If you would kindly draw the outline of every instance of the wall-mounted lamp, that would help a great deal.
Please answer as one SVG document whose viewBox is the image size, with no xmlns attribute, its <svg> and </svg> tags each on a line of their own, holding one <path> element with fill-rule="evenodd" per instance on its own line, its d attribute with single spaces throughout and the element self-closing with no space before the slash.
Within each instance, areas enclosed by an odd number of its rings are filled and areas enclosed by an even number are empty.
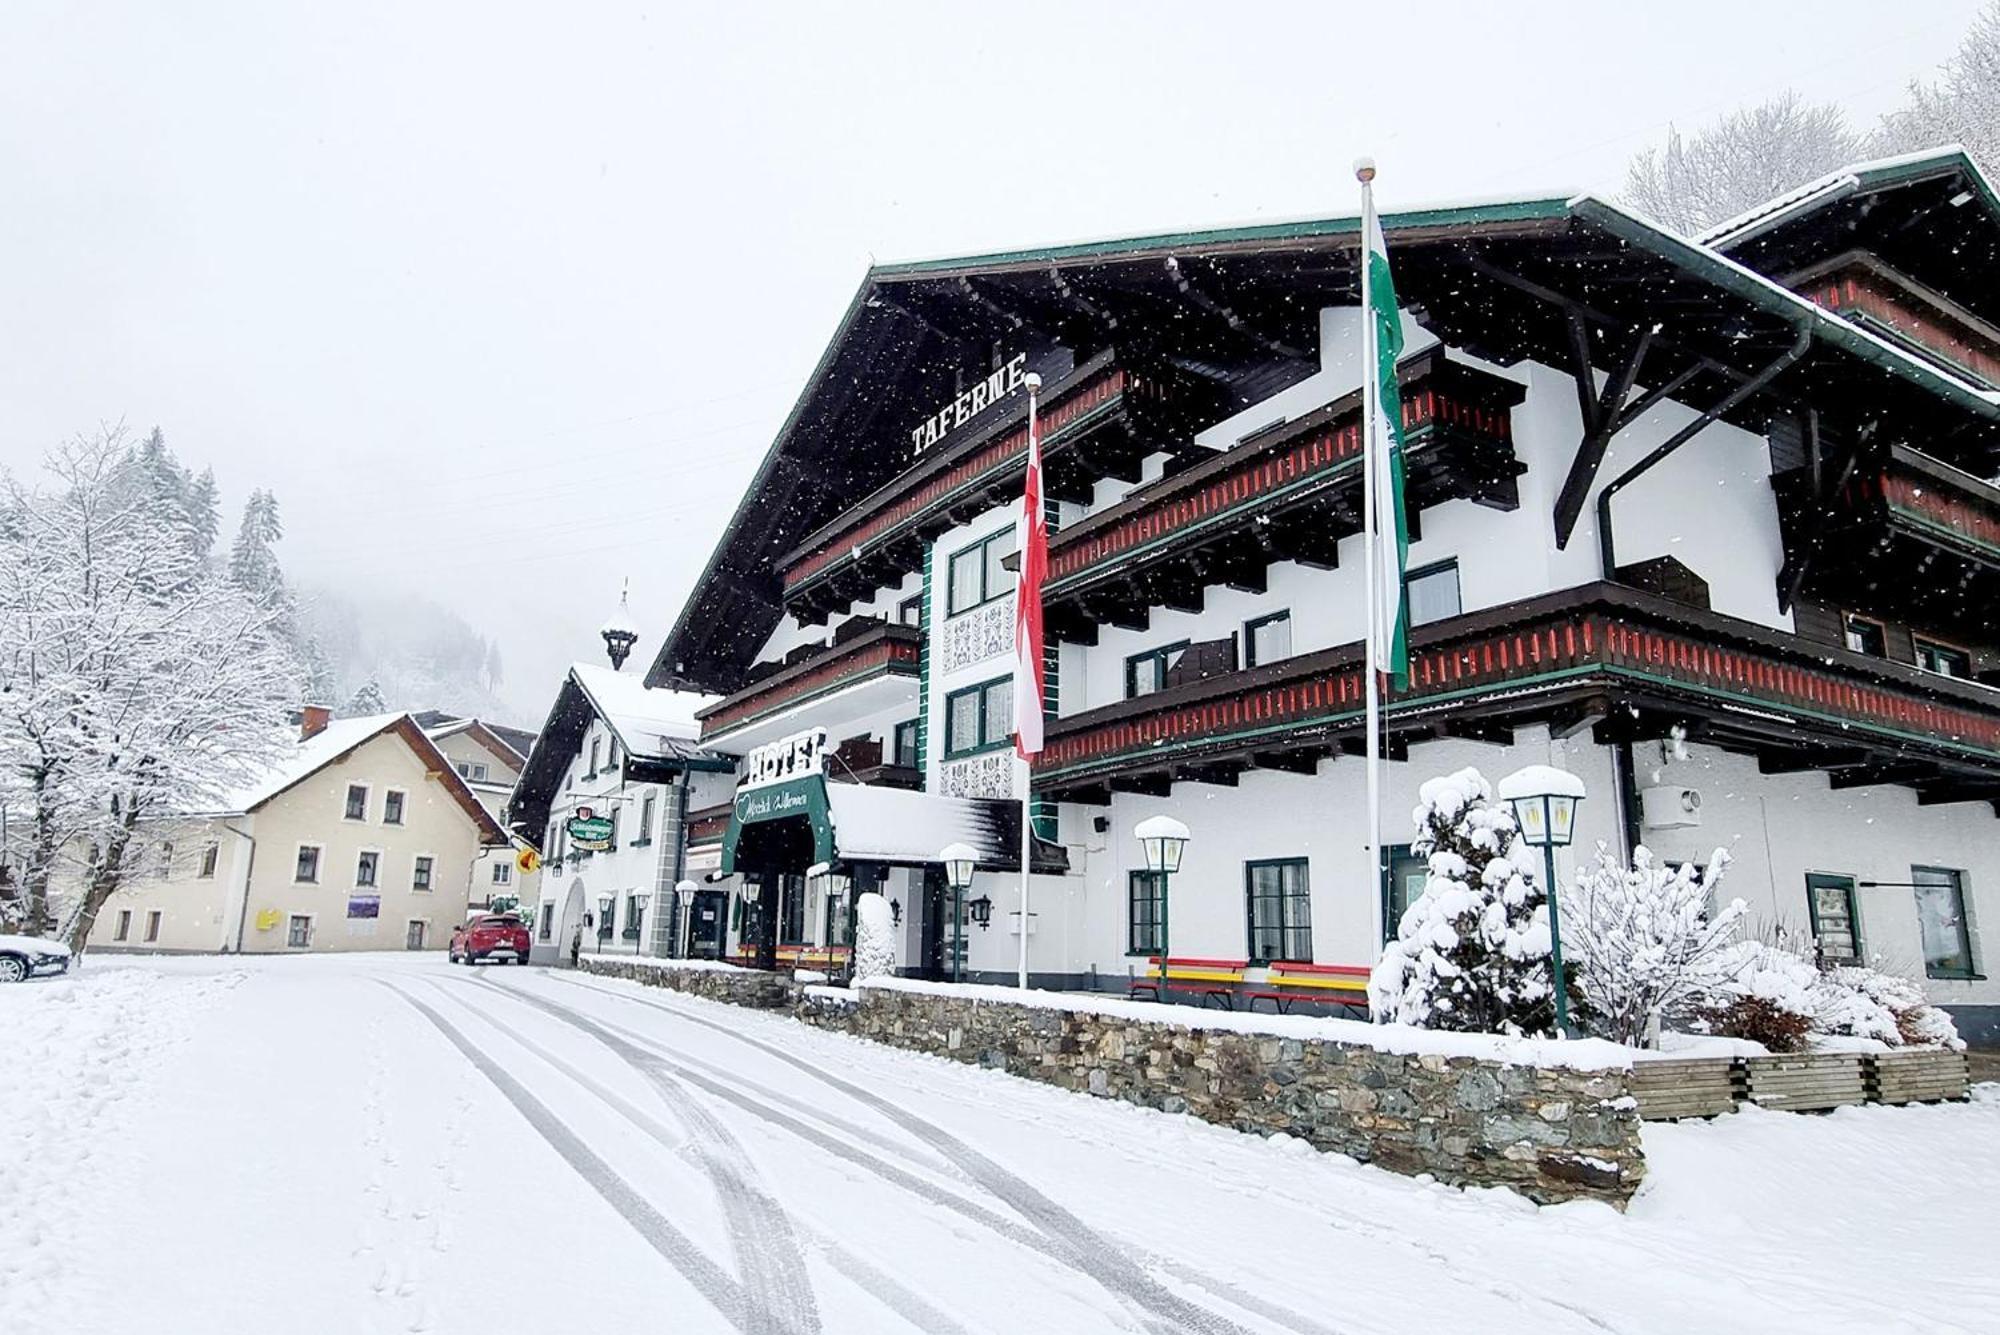
<svg viewBox="0 0 2000 1335">
<path fill-rule="evenodd" d="M 989 928 L 993 907 L 990 897 L 983 895 L 968 902 L 967 907 L 972 921 L 983 929 Z"/>
</svg>

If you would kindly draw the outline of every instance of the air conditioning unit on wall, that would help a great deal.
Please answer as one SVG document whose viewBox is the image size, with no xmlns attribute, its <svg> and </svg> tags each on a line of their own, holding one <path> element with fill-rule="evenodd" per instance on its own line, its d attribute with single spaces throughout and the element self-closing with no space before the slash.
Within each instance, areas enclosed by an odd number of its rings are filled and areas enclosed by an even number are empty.
<svg viewBox="0 0 2000 1335">
<path fill-rule="evenodd" d="M 1699 790 L 1674 786 L 1657 786 L 1641 789 L 1642 822 L 1647 829 L 1659 829 L 1700 826 L 1702 799 Z"/>
</svg>

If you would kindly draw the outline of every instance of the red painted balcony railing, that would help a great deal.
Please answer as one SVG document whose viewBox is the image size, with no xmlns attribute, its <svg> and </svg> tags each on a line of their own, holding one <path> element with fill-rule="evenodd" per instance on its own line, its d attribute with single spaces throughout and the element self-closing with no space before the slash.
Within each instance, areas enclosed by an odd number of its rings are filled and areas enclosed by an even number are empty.
<svg viewBox="0 0 2000 1335">
<path fill-rule="evenodd" d="M 1814 279 L 1800 289 L 1802 295 L 1822 306 L 1920 346 L 1939 359 L 1991 385 L 2000 385 L 2000 332 L 1954 304 L 1859 256 L 1846 266 Z"/>
<path fill-rule="evenodd" d="M 1707 715 L 1739 729 L 1769 729 L 1776 745 L 1818 740 L 1850 747 L 1869 741 L 1898 755 L 1914 751 L 2000 771 L 2000 692 L 1803 642 L 1789 635 L 1610 584 L 1596 584 L 1458 618 L 1417 631 L 1409 690 L 1392 693 L 1386 706 L 1390 725 L 1484 710 L 1529 722 L 1542 701 L 1573 700 L 1584 694 L 1651 700 L 1692 717 Z M 1364 706 L 1359 645 L 1349 645 L 1107 706 L 1052 723 L 1035 771 L 1035 785 L 1053 790 L 1117 775 L 1358 730 Z"/>
<path fill-rule="evenodd" d="M 863 632 L 759 680 L 699 712 L 703 742 L 775 712 L 880 676 L 917 677 L 921 636 L 916 627 L 884 622 L 872 624 Z"/>
</svg>

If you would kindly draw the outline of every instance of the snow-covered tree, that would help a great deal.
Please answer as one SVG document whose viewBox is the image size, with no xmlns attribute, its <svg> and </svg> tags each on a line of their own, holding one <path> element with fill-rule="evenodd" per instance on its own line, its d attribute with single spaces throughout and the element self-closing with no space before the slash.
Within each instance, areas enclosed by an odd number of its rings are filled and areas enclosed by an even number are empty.
<svg viewBox="0 0 2000 1335">
<path fill-rule="evenodd" d="M 1370 1009 L 1376 1021 L 1439 1029 L 1540 1035 L 1554 1029 L 1554 998 L 1546 895 L 1536 879 L 1533 856 L 1521 839 L 1511 810 L 1494 802 L 1491 788 L 1476 768 L 1425 782 L 1413 817 L 1417 830 L 1412 852 L 1427 859 L 1428 871 L 1424 893 L 1410 906 L 1370 977 Z"/>
<path fill-rule="evenodd" d="M 1913 82 L 1908 105 L 1884 118 L 1876 147 L 1879 152 L 1899 152 L 1955 142 L 1963 145 L 1988 173 L 2000 172 L 2000 0 L 1989 0 L 1953 56 L 1945 62 L 1937 82 Z"/>
<path fill-rule="evenodd" d="M 389 707 L 377 682 L 371 678 L 357 689 L 340 711 L 344 717 L 365 717 L 388 712 Z"/>
<path fill-rule="evenodd" d="M 1866 155 L 1838 105 L 1808 103 L 1790 91 L 1771 101 L 1723 116 L 1686 137 L 1671 129 L 1665 145 L 1642 150 L 1629 165 L 1622 197 L 1642 214 L 1689 236 Z"/>
<path fill-rule="evenodd" d="M 1746 907 L 1740 898 L 1712 912 L 1709 908 L 1729 855 L 1718 847 L 1700 876 L 1692 866 L 1670 868 L 1656 863 L 1649 849 L 1637 847 L 1629 864 L 1600 845 L 1594 866 L 1578 873 L 1574 887 L 1562 893 L 1561 910 L 1565 964 L 1574 968 L 1573 989 L 1579 994 L 1589 1027 L 1614 1042 L 1642 1043 L 1656 1018 L 1686 1014 L 1710 999 L 1728 976 L 1728 954 Z"/>
<path fill-rule="evenodd" d="M 161 522 L 146 458 L 114 430 L 58 448 L 47 461 L 54 485 L 30 488 L 9 477 L 0 491 L 0 777 L 29 818 L 17 915 L 30 930 L 45 932 L 60 922 L 80 949 L 97 913 L 137 861 L 141 822 L 214 806 L 275 761 L 289 744 L 285 716 L 298 697 L 297 659 L 270 609 L 193 557 L 200 538 L 194 526 Z"/>
</svg>

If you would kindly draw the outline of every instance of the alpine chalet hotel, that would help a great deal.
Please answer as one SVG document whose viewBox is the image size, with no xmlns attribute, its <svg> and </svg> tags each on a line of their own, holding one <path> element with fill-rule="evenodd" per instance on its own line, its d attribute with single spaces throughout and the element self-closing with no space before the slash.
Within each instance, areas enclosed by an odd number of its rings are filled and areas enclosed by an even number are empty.
<svg viewBox="0 0 2000 1335">
<path fill-rule="evenodd" d="M 904 972 L 1009 981 L 1016 956 L 1021 765 L 1010 748 L 1013 556 L 1025 457 L 1026 373 L 1039 372 L 1049 527 L 1047 748 L 1031 770 L 1037 834 L 1028 954 L 1036 986 L 1121 990 L 1157 947 L 1158 898 L 1132 827 L 1171 812 L 1193 832 L 1171 890 L 1171 949 L 1254 991 L 1274 961 L 1369 966 L 1423 875 L 1402 847 L 1368 868 L 1362 748 L 1358 220 L 1344 217 L 882 266 L 870 271 L 649 672 L 648 685 L 708 693 L 700 744 L 749 762 L 733 803 L 690 814 L 690 864 L 738 895 L 757 956 L 844 944 L 852 894 L 877 887 L 893 902 Z M 1401 307 L 1413 680 L 1386 702 L 1385 838 L 1403 840 L 1421 782 L 1470 764 L 1494 779 L 1528 763 L 1556 763 L 1588 784 L 1563 874 L 1598 844 L 1702 862 L 1720 844 L 1734 857 L 1723 893 L 1749 899 L 1753 919 L 1811 933 L 1826 959 L 1863 957 L 1918 978 L 1972 1038 L 2000 1028 L 2000 647 L 2000 367 L 2000 199 L 1961 151 L 1943 150 L 1844 170 L 1690 241 L 1587 195 L 1391 213 L 1383 217 Z M 980 869 L 962 896 L 948 890 L 938 851 L 970 842 Z"/>
</svg>

